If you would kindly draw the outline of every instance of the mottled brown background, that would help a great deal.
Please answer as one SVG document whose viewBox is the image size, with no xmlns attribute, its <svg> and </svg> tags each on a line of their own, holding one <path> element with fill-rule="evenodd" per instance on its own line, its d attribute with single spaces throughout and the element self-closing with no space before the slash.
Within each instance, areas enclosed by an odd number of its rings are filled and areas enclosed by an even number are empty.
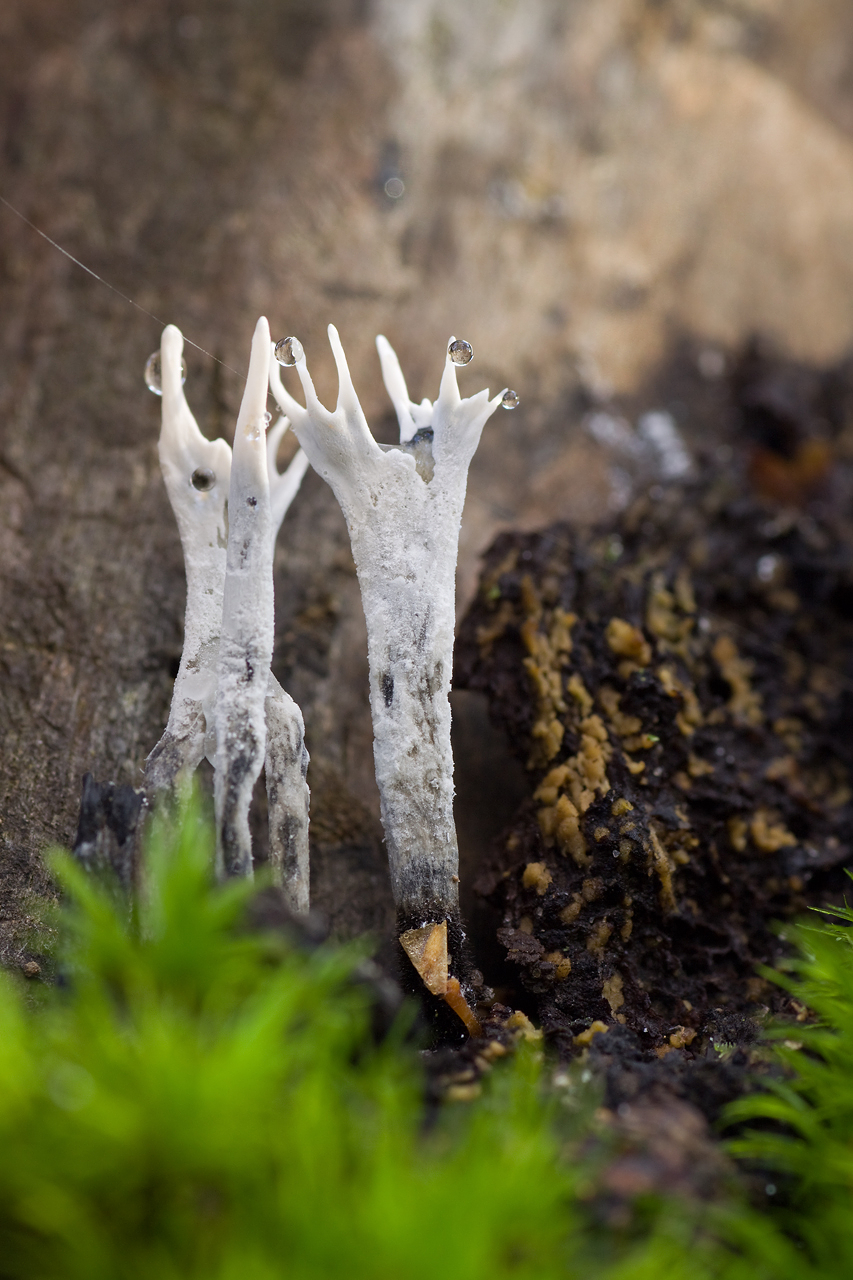
<svg viewBox="0 0 853 1280">
<path fill-rule="evenodd" d="M 515 386 L 524 407 L 492 419 L 473 467 L 462 535 L 461 602 L 474 590 L 478 555 L 499 527 L 603 517 L 613 496 L 607 457 L 581 425 L 585 409 L 612 400 L 652 408 L 653 372 L 685 333 L 697 352 L 729 352 L 754 331 L 769 335 L 784 352 L 815 362 L 836 359 L 853 339 L 853 9 L 847 0 L 492 0 L 5 0 L 0 9 L 0 194 L 107 280 L 236 369 L 244 369 L 254 320 L 265 311 L 277 335 L 295 331 L 307 346 L 321 393 L 334 394 L 324 325 L 338 323 L 368 418 L 387 440 L 391 429 L 372 339 L 382 330 L 398 348 L 415 397 L 435 393 L 448 334 L 465 336 L 477 351 L 463 388 Z M 0 955 L 19 957 L 31 893 L 44 890 L 40 850 L 73 837 L 82 772 L 133 784 L 163 725 L 181 642 L 183 579 L 180 546 L 157 466 L 158 405 L 142 384 L 143 361 L 158 343 L 158 326 L 91 279 L 0 206 Z M 279 536 L 277 669 L 304 708 L 312 756 L 316 899 L 340 929 L 383 925 L 389 908 L 372 771 L 363 619 L 342 519 L 326 486 L 310 474 Z M 469 862 L 510 809 L 517 783 L 474 695 L 456 695 L 462 853 Z M 190 348 L 188 394 L 206 431 L 230 435 L 241 379 Z M 382 185 L 395 174 L 406 183 L 402 199 L 388 199 Z"/>
</svg>

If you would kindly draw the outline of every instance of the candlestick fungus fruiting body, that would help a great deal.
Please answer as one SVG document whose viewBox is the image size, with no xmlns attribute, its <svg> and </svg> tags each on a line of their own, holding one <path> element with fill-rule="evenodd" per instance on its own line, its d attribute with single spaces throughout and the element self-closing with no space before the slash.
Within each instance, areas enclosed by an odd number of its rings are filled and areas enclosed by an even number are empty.
<svg viewBox="0 0 853 1280">
<path fill-rule="evenodd" d="M 215 749 L 212 713 L 222 614 L 228 525 L 227 508 L 232 458 L 230 446 L 222 439 L 209 441 L 202 435 L 186 400 L 181 379 L 183 340 L 180 330 L 170 324 L 161 337 L 161 430 L 158 448 L 161 468 L 170 502 L 176 518 L 183 550 L 187 587 L 183 652 L 174 686 L 167 728 L 146 762 L 146 788 L 156 793 L 186 784 L 205 755 L 212 756 Z M 203 475 L 203 488 L 197 485 Z"/>
<path fill-rule="evenodd" d="M 184 396 L 181 380 L 182 335 L 173 325 L 165 328 L 161 342 L 162 423 L 159 447 L 161 467 L 180 531 L 187 576 L 185 643 L 166 730 L 146 763 L 146 786 L 150 792 L 182 790 L 205 755 L 214 764 L 218 872 L 252 875 L 248 816 L 252 788 L 261 768 L 265 766 L 270 816 L 270 861 L 294 911 L 308 907 L 308 791 L 305 779 L 307 761 L 301 712 L 270 673 L 273 637 L 273 552 L 276 533 L 308 465 L 301 451 L 281 476 L 275 465 L 275 454 L 288 422 L 282 418 L 267 438 L 265 409 L 269 332 L 265 318 L 256 327 L 248 378 L 236 430 L 233 452 L 223 440 L 209 441 L 201 434 Z"/>
<path fill-rule="evenodd" d="M 455 577 L 460 523 L 469 466 L 485 423 L 502 400 L 483 391 L 467 400 L 460 397 L 454 364 L 448 354 L 437 402 L 411 403 L 397 357 L 384 337 L 377 339 L 384 380 L 398 415 L 400 446 L 381 446 L 374 440 L 354 390 L 338 332 L 329 325 L 329 335 L 340 381 L 335 412 L 326 410 L 317 397 L 303 354 L 295 363 L 307 404 L 303 409 L 283 387 L 276 362 L 271 362 L 271 388 L 313 466 L 330 483 L 347 521 L 367 624 L 375 762 L 401 945 L 430 992 L 451 1005 L 463 1003 L 471 1031 L 476 1025 L 452 971 L 460 967 L 463 936 L 459 917 L 457 840 L 453 815 L 453 773 L 449 701 L 455 621 Z"/>
<path fill-rule="evenodd" d="M 260 320 L 253 338 L 249 370 L 234 438 L 228 508 L 229 526 L 214 715 L 216 738 L 215 771 L 215 800 L 217 843 L 217 869 L 221 875 L 251 875 L 252 863 L 249 812 L 254 784 L 264 764 L 266 745 L 265 705 L 273 647 L 273 600 L 271 516 L 266 445 L 266 386 L 269 358 L 269 333 L 266 321 Z"/>
</svg>

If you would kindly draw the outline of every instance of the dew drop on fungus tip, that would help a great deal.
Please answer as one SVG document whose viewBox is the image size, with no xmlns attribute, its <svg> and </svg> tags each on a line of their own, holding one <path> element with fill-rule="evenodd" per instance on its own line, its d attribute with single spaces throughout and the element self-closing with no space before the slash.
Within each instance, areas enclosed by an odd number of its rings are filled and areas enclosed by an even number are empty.
<svg viewBox="0 0 853 1280">
<path fill-rule="evenodd" d="M 287 367 L 292 366 L 304 357 L 304 350 L 299 340 L 293 336 L 288 336 L 277 342 L 275 346 L 275 356 L 280 365 Z"/>
<path fill-rule="evenodd" d="M 150 391 L 158 396 L 162 396 L 161 354 L 159 349 L 150 355 L 146 363 L 144 371 L 144 380 Z M 187 374 L 186 360 L 182 357 L 181 362 L 181 383 L 185 385 Z"/>
<path fill-rule="evenodd" d="M 520 397 L 514 390 L 508 389 L 503 394 L 501 400 L 502 407 L 507 410 L 512 410 L 517 408 L 520 403 Z"/>
<path fill-rule="evenodd" d="M 450 343 L 448 347 L 448 354 L 452 363 L 459 366 L 464 366 L 470 363 L 473 358 L 473 349 L 470 343 L 464 340 L 457 339 Z"/>
</svg>

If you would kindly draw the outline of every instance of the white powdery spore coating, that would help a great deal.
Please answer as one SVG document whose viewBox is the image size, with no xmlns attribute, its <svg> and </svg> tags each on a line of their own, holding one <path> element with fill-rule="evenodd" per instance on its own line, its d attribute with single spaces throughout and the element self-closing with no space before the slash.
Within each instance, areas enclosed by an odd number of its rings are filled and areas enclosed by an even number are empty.
<svg viewBox="0 0 853 1280">
<path fill-rule="evenodd" d="M 263 358 L 269 330 L 263 320 L 256 331 L 255 357 L 237 431 L 237 466 L 232 487 L 232 450 L 223 440 L 209 441 L 201 434 L 185 398 L 181 376 L 182 334 L 172 325 L 165 329 L 160 343 L 163 392 L 159 453 L 165 484 L 179 526 L 187 579 L 185 641 L 166 730 L 147 761 L 146 786 L 153 792 L 186 785 L 204 755 L 217 764 L 218 870 L 250 875 L 252 865 L 247 822 L 252 786 L 262 763 L 265 767 L 269 805 L 271 867 L 293 912 L 307 912 L 309 883 L 307 755 L 301 711 L 268 671 L 273 641 L 272 564 L 276 534 L 306 471 L 308 460 L 300 449 L 284 473 L 275 464 L 280 443 L 290 424 L 283 416 L 264 437 L 267 370 Z M 233 505 L 229 537 L 228 502 Z"/>
<path fill-rule="evenodd" d="M 309 904 L 309 791 L 306 779 L 308 756 L 304 742 L 304 724 L 300 709 L 271 675 L 266 700 L 266 783 L 269 813 L 270 861 L 275 881 L 281 885 L 287 905 L 297 914 L 307 912 Z"/>
<path fill-rule="evenodd" d="M 263 316 L 258 323 L 253 340 L 249 372 L 235 434 L 229 498 L 229 531 L 217 678 L 215 720 L 217 744 L 215 762 L 215 803 L 217 823 L 217 869 L 220 874 L 252 875 L 252 860 L 248 817 L 253 787 L 264 762 L 266 738 L 265 707 L 273 642 L 272 528 L 264 419 L 269 357 L 269 328 Z"/>
<path fill-rule="evenodd" d="M 271 385 L 313 466 L 332 486 L 348 525 L 367 624 L 375 762 L 395 900 L 400 910 L 438 917 L 456 909 L 458 856 L 453 810 L 453 775 L 449 701 L 455 617 L 455 576 L 459 530 L 469 467 L 486 420 L 501 401 L 485 392 L 466 400 L 460 399 L 454 366 L 448 357 L 437 402 L 411 403 L 395 355 L 383 337 L 377 340 L 385 379 L 400 420 L 401 446 L 383 451 L 372 437 L 354 391 L 337 331 L 330 325 L 329 335 L 338 368 L 340 389 L 335 413 L 326 411 L 317 398 L 303 358 L 296 366 L 307 397 L 304 411 L 282 387 L 278 370 L 272 368 Z M 430 478 L 421 475 L 415 457 L 429 453 Z"/>
<path fill-rule="evenodd" d="M 461 506 L 441 489 L 438 474 L 428 486 L 418 474 L 411 457 L 399 452 L 382 455 L 365 504 L 349 494 L 342 495 L 368 626 L 371 707 L 374 725 L 376 771 L 392 866 L 402 884 L 413 876 L 421 881 L 422 896 L 445 895 L 457 869 L 449 699 L 454 629 L 456 547 Z M 433 851 L 428 879 L 437 878 L 436 888 L 427 888 L 425 873 L 410 865 L 426 848 Z"/>
<path fill-rule="evenodd" d="M 154 792 L 187 782 L 205 753 L 212 750 L 212 717 L 226 559 L 227 520 L 226 509 L 231 467 L 231 450 L 223 440 L 208 441 L 200 431 L 186 401 L 181 380 L 182 334 L 173 326 L 166 327 L 161 338 L 162 412 L 159 456 L 169 498 L 177 520 L 184 556 L 187 584 L 184 647 L 174 689 L 167 728 L 148 760 L 145 782 Z M 214 484 L 203 492 L 193 487 L 192 476 L 199 469 L 214 473 Z"/>
</svg>

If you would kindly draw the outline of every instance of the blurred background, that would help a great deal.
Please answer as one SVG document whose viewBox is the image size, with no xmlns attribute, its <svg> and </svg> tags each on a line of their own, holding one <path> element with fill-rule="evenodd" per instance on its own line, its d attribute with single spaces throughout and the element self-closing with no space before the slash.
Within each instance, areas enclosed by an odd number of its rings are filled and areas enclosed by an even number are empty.
<svg viewBox="0 0 853 1280">
<path fill-rule="evenodd" d="M 96 273 L 224 363 L 188 347 L 188 397 L 206 433 L 232 435 L 254 321 L 265 312 L 276 336 L 299 335 L 323 398 L 335 395 L 325 324 L 338 324 L 364 408 L 378 438 L 392 440 L 394 423 L 380 379 L 373 338 L 383 331 L 398 351 L 414 399 L 435 395 L 450 334 L 472 342 L 476 359 L 460 376 L 463 393 L 513 386 L 522 407 L 493 416 L 471 471 L 460 553 L 460 611 L 475 593 L 479 556 L 500 529 L 608 520 L 639 485 L 701 465 L 703 440 L 725 451 L 729 379 L 753 338 L 802 369 L 841 363 L 853 340 L 853 7 L 845 0 L 136 0 L 5 0 L 0 10 L 0 195 Z M 73 839 L 82 773 L 139 786 L 143 761 L 164 726 L 181 644 L 184 581 L 180 545 L 157 465 L 158 404 L 141 379 L 160 326 L 81 270 L 0 205 L 0 955 L 21 955 L 33 895 L 44 891 L 41 850 Z M 310 473 L 283 526 L 277 553 L 277 672 L 304 709 L 312 763 L 315 899 L 339 931 L 385 927 L 390 903 L 373 778 L 364 625 L 345 528 L 330 490 Z M 509 816 L 524 784 L 475 694 L 455 696 L 462 850 L 468 861 Z"/>
</svg>

